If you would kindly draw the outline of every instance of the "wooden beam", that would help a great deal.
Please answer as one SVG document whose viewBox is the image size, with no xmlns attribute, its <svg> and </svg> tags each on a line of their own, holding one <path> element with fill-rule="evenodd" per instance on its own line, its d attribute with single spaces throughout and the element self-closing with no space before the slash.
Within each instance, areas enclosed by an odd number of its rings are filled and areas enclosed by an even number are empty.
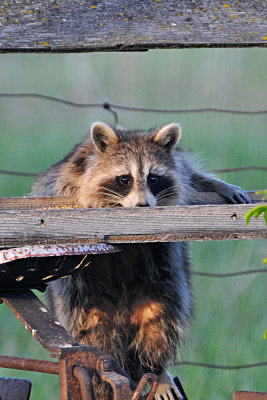
<svg viewBox="0 0 267 400">
<path fill-rule="evenodd" d="M 204 0 L 200 3 L 192 0 L 166 0 L 134 1 L 128 0 L 121 1 L 95 0 L 45 0 L 33 0 L 29 1 L 21 0 L 8 0 L 1 5 L 0 24 L 0 52 L 60 52 L 145 50 L 155 48 L 225 47 L 240 47 L 265 46 L 267 42 L 266 37 L 266 20 L 267 4 L 265 0 L 256 1 L 252 0 L 233 1 L 215 0 Z"/>
<path fill-rule="evenodd" d="M 22 209 L 26 210 L 33 209 L 57 208 L 61 209 L 72 208 L 79 208 L 74 203 L 72 199 L 65 197 L 55 196 L 57 197 L 34 197 L 27 196 L 23 197 L 6 197 L 0 198 L 0 211 L 8 209 L 12 210 L 17 209 Z M 223 204 L 227 204 L 224 198 L 218 194 L 214 192 L 200 192 L 196 201 L 190 205 L 212 204 L 216 205 Z M 247 193 L 251 199 L 252 203 L 258 203 L 262 201 L 263 195 L 259 194 L 255 191 L 248 191 Z"/>
<path fill-rule="evenodd" d="M 262 215 L 258 220 L 252 219 L 250 227 L 246 226 L 244 214 L 251 209 L 253 205 L 206 205 L 136 208 L 112 208 L 90 209 L 70 208 L 72 205 L 56 207 L 45 207 L 43 202 L 42 207 L 30 208 L 3 207 L 0 213 L 0 247 L 22 246 L 28 244 L 63 243 L 83 242 L 92 243 L 106 242 L 111 243 L 122 243 L 184 241 L 222 240 L 267 238 L 267 229 Z"/>
<path fill-rule="evenodd" d="M 253 392 L 245 392 L 237 391 L 239 392 L 235 392 L 233 400 L 267 400 L 267 393 Z"/>
</svg>

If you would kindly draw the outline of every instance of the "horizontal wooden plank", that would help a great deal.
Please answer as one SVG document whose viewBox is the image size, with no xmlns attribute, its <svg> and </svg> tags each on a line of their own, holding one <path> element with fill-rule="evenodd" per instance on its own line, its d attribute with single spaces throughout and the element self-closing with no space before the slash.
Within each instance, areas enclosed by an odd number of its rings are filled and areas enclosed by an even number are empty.
<svg viewBox="0 0 267 400">
<path fill-rule="evenodd" d="M 51 209 L 47 208 L 36 210 L 14 210 L 8 209 L 0 211 L 0 247 L 7 247 L 30 244 L 61 243 L 86 242 L 91 243 L 105 242 L 112 243 L 132 243 L 137 242 L 211 240 L 226 240 L 260 238 L 267 238 L 267 231 L 263 216 L 257 220 L 253 219 L 250 227 L 246 226 L 244 216 L 247 211 L 251 209 L 252 205 L 232 205 L 211 205 L 135 208 L 69 209 Z"/>
<path fill-rule="evenodd" d="M 49 208 L 47 209 L 56 208 L 62 209 L 73 208 L 78 208 L 78 206 L 74 204 L 73 200 L 69 198 L 57 196 L 58 197 L 22 197 L 0 198 L 0 210 L 11 209 L 42 209 Z M 208 204 L 226 204 L 226 200 L 221 196 L 214 192 L 203 192 L 198 194 L 198 197 L 193 205 Z M 248 191 L 247 193 L 253 203 L 261 202 L 263 196 L 255 192 L 257 191 Z"/>
<path fill-rule="evenodd" d="M 62 209 L 73 208 L 77 208 L 72 199 L 65 197 L 55 196 L 57 197 L 4 197 L 0 198 L 0 211 L 7 209 L 11 209 L 16 210 L 23 209 L 28 210 L 32 209 L 57 208 Z"/>
<path fill-rule="evenodd" d="M 267 4 L 265 0 L 256 1 L 250 0 L 235 1 L 213 0 L 204 0 L 200 3 L 190 0 L 161 0 L 139 1 L 124 0 L 123 2 L 116 0 L 111 1 L 105 0 L 66 0 L 62 1 L 48 0 L 33 0 L 29 1 L 21 0 L 2 2 L 0 18 L 0 51 L 5 52 L 25 51 L 44 52 L 112 51 L 145 50 L 153 48 L 216 47 L 266 46 L 266 14 Z"/>
<path fill-rule="evenodd" d="M 253 392 L 241 391 L 237 391 L 239 392 L 235 392 L 233 400 L 267 400 L 267 393 Z"/>
</svg>

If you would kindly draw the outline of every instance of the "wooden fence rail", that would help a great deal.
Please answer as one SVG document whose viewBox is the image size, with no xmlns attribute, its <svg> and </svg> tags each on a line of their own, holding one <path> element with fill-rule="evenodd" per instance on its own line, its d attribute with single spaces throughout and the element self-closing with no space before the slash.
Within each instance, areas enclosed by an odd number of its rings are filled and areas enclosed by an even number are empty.
<svg viewBox="0 0 267 400">
<path fill-rule="evenodd" d="M 184 241 L 222 240 L 267 238 L 267 230 L 263 216 L 256 220 L 251 220 L 251 226 L 246 226 L 244 215 L 252 208 L 252 205 L 215 204 L 224 202 L 218 195 L 209 193 L 200 195 L 199 203 L 210 202 L 214 204 L 184 206 L 136 208 L 117 208 L 85 209 L 77 208 L 70 200 L 62 198 L 24 198 L 0 199 L 0 248 L 29 244 L 68 243 L 79 242 L 96 243 L 100 242 L 121 243 Z M 254 193 L 249 193 L 255 202 L 260 197 Z"/>
<path fill-rule="evenodd" d="M 147 50 L 153 48 L 217 47 L 232 47 L 265 46 L 267 42 L 266 31 L 266 22 L 267 2 L 263 0 L 256 1 L 250 0 L 235 1 L 213 0 L 203 0 L 199 2 L 188 0 L 162 0 L 138 1 L 126 0 L 122 1 L 116 0 L 66 0 L 62 1 L 50 0 L 11 0 L 6 2 L 2 2 L 0 18 L 0 52 L 55 52 Z"/>
</svg>

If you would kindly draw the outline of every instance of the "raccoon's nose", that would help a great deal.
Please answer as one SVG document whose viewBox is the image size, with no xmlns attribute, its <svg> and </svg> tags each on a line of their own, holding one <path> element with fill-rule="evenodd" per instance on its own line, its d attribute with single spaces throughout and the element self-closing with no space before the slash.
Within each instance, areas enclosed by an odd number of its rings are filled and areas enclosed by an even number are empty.
<svg viewBox="0 0 267 400">
<path fill-rule="evenodd" d="M 149 207 L 149 204 L 147 203 L 138 203 L 137 202 L 136 207 Z"/>
</svg>

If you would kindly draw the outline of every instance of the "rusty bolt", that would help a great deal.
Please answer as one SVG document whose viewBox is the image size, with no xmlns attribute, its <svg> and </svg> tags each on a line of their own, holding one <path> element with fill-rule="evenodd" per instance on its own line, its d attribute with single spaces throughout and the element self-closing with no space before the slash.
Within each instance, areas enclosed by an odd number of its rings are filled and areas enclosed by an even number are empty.
<svg viewBox="0 0 267 400">
<path fill-rule="evenodd" d="M 114 370 L 112 369 L 111 360 L 109 358 L 103 357 L 102 358 L 98 360 L 98 369 L 102 370 L 100 371 L 103 372 L 108 372 Z"/>
</svg>

